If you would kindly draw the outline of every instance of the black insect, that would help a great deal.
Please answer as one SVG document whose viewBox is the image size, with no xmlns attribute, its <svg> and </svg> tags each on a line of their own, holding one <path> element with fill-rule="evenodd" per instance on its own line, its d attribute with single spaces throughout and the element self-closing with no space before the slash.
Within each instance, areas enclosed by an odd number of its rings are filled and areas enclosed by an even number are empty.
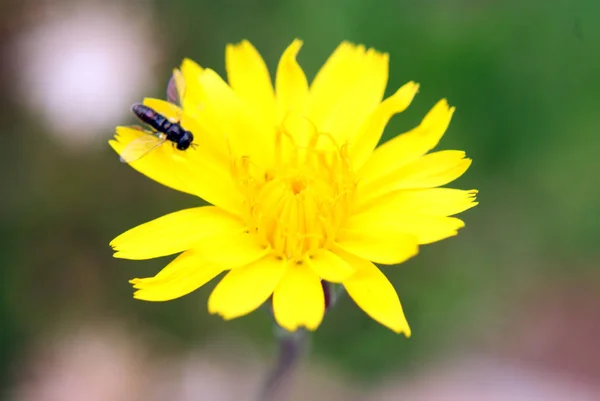
<svg viewBox="0 0 600 401">
<path fill-rule="evenodd" d="M 184 151 L 195 144 L 193 143 L 194 137 L 192 133 L 184 129 L 179 122 L 170 120 L 150 107 L 142 104 L 135 104 L 131 107 L 133 112 L 143 123 L 152 128 L 152 132 L 139 127 L 135 128 L 146 134 L 132 141 L 125 147 L 121 153 L 121 161 L 125 163 L 130 163 L 139 159 L 167 142 L 171 142 L 179 151 Z M 173 77 L 169 83 L 168 96 L 168 100 L 172 103 L 176 103 L 177 100 L 173 94 Z"/>
<path fill-rule="evenodd" d="M 166 140 L 170 141 L 176 144 L 177 149 L 181 150 L 185 150 L 189 148 L 193 141 L 193 134 L 190 132 L 183 129 L 179 123 L 171 122 L 165 117 L 149 107 L 139 104 L 134 104 L 131 109 L 138 118 L 158 132 L 166 135 Z"/>
</svg>

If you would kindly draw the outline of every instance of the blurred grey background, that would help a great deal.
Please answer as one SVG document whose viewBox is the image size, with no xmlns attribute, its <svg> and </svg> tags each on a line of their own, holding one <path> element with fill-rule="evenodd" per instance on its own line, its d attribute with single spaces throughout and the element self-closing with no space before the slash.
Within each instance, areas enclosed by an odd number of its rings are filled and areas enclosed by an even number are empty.
<svg viewBox="0 0 600 401">
<path fill-rule="evenodd" d="M 0 5 L 0 81 L 3 101 L 0 110 L 0 272 L 0 395 L 8 400 L 246 400 L 258 387 L 275 352 L 270 317 L 261 311 L 229 323 L 207 313 L 206 301 L 213 284 L 179 300 L 166 303 L 146 303 L 134 300 L 128 278 L 154 275 L 169 259 L 136 262 L 112 259 L 108 241 L 126 229 L 169 212 L 199 204 L 198 200 L 158 185 L 119 162 L 107 143 L 116 126 L 133 122 L 128 106 L 146 96 L 162 98 L 170 72 L 185 56 L 224 74 L 224 45 L 247 38 L 259 49 L 273 72 L 285 47 L 297 36 L 305 41 L 298 59 L 311 78 L 341 40 L 357 41 L 392 55 L 388 95 L 409 79 L 421 83 L 421 91 L 408 111 L 394 118 L 385 133 L 385 140 L 412 127 L 437 100 L 445 96 L 458 109 L 440 148 L 463 149 L 475 160 L 467 174 L 451 186 L 480 189 L 480 205 L 462 215 L 467 224 L 457 237 L 423 247 L 418 258 L 385 270 L 399 293 L 414 334 L 408 341 L 372 321 L 346 299 L 325 317 L 291 391 L 294 400 L 600 400 L 600 162 L 600 117 L 600 2 L 595 0 L 501 1 L 436 0 L 422 1 L 372 0 L 267 0 L 79 1 L 1 0 Z"/>
</svg>

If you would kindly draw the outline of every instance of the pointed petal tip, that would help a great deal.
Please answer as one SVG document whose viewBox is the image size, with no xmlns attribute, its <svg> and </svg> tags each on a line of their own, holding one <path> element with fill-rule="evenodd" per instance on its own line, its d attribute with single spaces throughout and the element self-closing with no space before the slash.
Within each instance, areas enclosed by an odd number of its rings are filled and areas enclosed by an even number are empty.
<svg viewBox="0 0 600 401">
<path fill-rule="evenodd" d="M 300 327 L 296 324 L 290 324 L 290 322 L 285 322 L 277 321 L 277 324 L 282 328 L 289 332 L 294 332 Z"/>
<path fill-rule="evenodd" d="M 138 289 L 135 293 L 134 291 L 133 298 L 135 299 L 150 302 L 160 302 L 165 300 L 158 300 L 148 296 L 146 295 L 144 290 L 140 289 Z"/>
<path fill-rule="evenodd" d="M 233 317 L 222 312 L 218 310 L 216 310 L 212 312 L 209 312 L 214 315 L 218 316 L 223 319 L 223 320 L 228 321 L 233 319 Z"/>
<path fill-rule="evenodd" d="M 338 46 L 334 52 L 337 51 L 343 50 L 344 51 L 353 51 L 362 56 L 366 53 L 367 53 L 367 49 L 365 45 L 346 40 L 343 40 Z M 372 52 L 376 51 L 374 50 L 376 49 L 368 49 Z"/>
<path fill-rule="evenodd" d="M 404 334 L 406 338 L 410 338 L 411 336 L 411 329 L 407 321 L 403 317 L 398 321 L 385 326 L 387 326 L 387 327 L 397 334 Z"/>
<path fill-rule="evenodd" d="M 449 102 L 448 102 L 447 98 L 441 98 L 436 104 L 433 108 L 432 110 L 438 108 L 443 109 L 448 115 L 452 116 L 456 108 L 454 106 L 450 106 Z"/>
<path fill-rule="evenodd" d="M 305 322 L 307 323 L 303 326 L 308 330 L 311 331 L 315 331 L 318 329 L 322 322 L 324 317 L 324 315 L 321 315 L 320 319 L 310 322 Z"/>
<path fill-rule="evenodd" d="M 139 289 L 137 289 L 133 294 L 133 298 L 136 299 L 141 300 L 145 300 L 143 296 L 143 290 Z"/>
<path fill-rule="evenodd" d="M 316 331 L 320 325 L 323 319 L 313 322 L 306 322 L 302 323 L 294 322 L 296 323 L 276 321 L 278 325 L 287 331 L 292 333 L 298 331 L 296 330 L 305 329 L 311 331 Z"/>
<path fill-rule="evenodd" d="M 112 256 L 117 259 L 138 260 L 143 260 L 152 259 L 138 253 L 116 248 L 115 251 L 116 251 Z"/>
<path fill-rule="evenodd" d="M 201 73 L 203 71 L 202 67 L 192 59 L 185 57 L 187 58 L 183 58 L 182 63 L 181 61 L 180 69 L 182 73 L 187 70 L 195 69 L 199 69 Z"/>
<path fill-rule="evenodd" d="M 396 113 L 399 113 L 405 110 L 410 104 L 419 91 L 421 85 L 413 81 L 409 81 L 399 88 L 396 92 L 391 98 L 396 97 L 396 102 L 402 106 L 397 108 Z"/>
<path fill-rule="evenodd" d="M 401 91 L 402 90 L 408 92 L 413 92 L 413 96 L 417 94 L 418 93 L 420 88 L 420 84 L 412 80 L 407 82 L 399 88 L 397 92 Z"/>
<path fill-rule="evenodd" d="M 243 315 L 235 314 L 230 314 L 223 312 L 219 310 L 215 310 L 211 311 L 209 308 L 209 313 L 220 317 L 224 320 L 227 321 L 229 321 L 242 316 Z"/>
<path fill-rule="evenodd" d="M 246 39 L 242 39 L 242 40 L 235 42 L 226 44 L 226 52 L 240 49 L 244 48 L 253 47 L 253 46 L 250 41 Z"/>
<path fill-rule="evenodd" d="M 151 259 L 154 257 L 148 257 L 137 252 L 133 251 L 127 251 L 120 249 L 112 255 L 112 257 L 117 259 L 138 260 L 144 260 Z"/>
<path fill-rule="evenodd" d="M 303 41 L 300 39 L 297 38 L 293 40 L 289 47 L 288 47 L 290 52 L 293 57 L 296 57 L 299 51 L 303 45 Z"/>
<path fill-rule="evenodd" d="M 131 127 L 129 126 L 117 126 L 115 130 L 116 135 L 115 136 L 116 140 L 122 134 L 124 130 L 131 129 Z"/>
<path fill-rule="evenodd" d="M 124 129 L 128 127 L 125 126 L 116 126 L 115 129 L 113 137 L 109 140 L 109 144 L 112 141 L 119 142 L 120 137 Z"/>
</svg>

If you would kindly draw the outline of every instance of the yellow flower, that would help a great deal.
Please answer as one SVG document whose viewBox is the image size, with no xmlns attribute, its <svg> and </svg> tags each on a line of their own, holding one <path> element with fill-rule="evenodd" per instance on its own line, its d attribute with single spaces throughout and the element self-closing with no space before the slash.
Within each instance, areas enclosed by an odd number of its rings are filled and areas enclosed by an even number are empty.
<svg viewBox="0 0 600 401">
<path fill-rule="evenodd" d="M 439 188 L 461 176 L 472 163 L 462 151 L 448 150 L 425 154 L 435 147 L 449 125 L 454 109 L 441 99 L 415 128 L 376 148 L 388 120 L 408 107 L 419 88 L 413 81 L 406 84 L 388 98 L 382 101 L 388 77 L 388 54 L 343 42 L 330 57 L 310 85 L 295 58 L 303 42 L 296 40 L 285 50 L 278 64 L 274 87 L 262 57 L 248 41 L 226 47 L 227 83 L 215 72 L 186 59 L 176 74 L 182 108 L 157 99 L 146 99 L 144 103 L 193 132 L 197 147 L 182 151 L 166 145 L 130 164 L 138 171 L 166 186 L 200 197 L 213 205 L 178 211 L 133 228 L 111 241 L 117 258 L 146 259 L 181 253 L 156 276 L 132 280 L 137 300 L 164 301 L 184 296 L 227 271 L 210 296 L 207 309 L 228 319 L 246 315 L 271 298 L 275 318 L 280 326 L 292 332 L 302 326 L 314 331 L 321 323 L 326 308 L 321 280 L 342 285 L 356 304 L 374 319 L 398 333 L 411 334 L 394 287 L 375 264 L 396 265 L 417 254 L 418 246 L 456 235 L 464 223 L 453 215 L 475 206 L 475 191 Z M 131 127 L 118 127 L 116 139 L 109 142 L 119 154 L 128 143 L 143 134 Z"/>
</svg>

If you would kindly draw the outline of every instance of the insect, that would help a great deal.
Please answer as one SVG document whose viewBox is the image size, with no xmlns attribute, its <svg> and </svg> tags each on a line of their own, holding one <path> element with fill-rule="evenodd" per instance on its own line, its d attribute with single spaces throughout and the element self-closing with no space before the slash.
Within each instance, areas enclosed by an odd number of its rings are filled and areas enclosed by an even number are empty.
<svg viewBox="0 0 600 401">
<path fill-rule="evenodd" d="M 152 131 L 146 130 L 141 127 L 134 127 L 138 130 L 146 134 L 132 141 L 121 151 L 120 160 L 125 163 L 131 163 L 137 160 L 160 147 L 167 142 L 171 142 L 179 151 L 184 151 L 195 144 L 193 143 L 194 137 L 192 133 L 184 129 L 179 122 L 172 121 L 156 111 L 152 108 L 142 104 L 133 104 L 132 110 L 136 117 L 148 126 L 152 128 Z M 176 103 L 181 94 L 175 87 L 175 82 L 178 77 L 175 72 L 169 83 L 167 90 L 167 98 L 172 103 Z"/>
</svg>

